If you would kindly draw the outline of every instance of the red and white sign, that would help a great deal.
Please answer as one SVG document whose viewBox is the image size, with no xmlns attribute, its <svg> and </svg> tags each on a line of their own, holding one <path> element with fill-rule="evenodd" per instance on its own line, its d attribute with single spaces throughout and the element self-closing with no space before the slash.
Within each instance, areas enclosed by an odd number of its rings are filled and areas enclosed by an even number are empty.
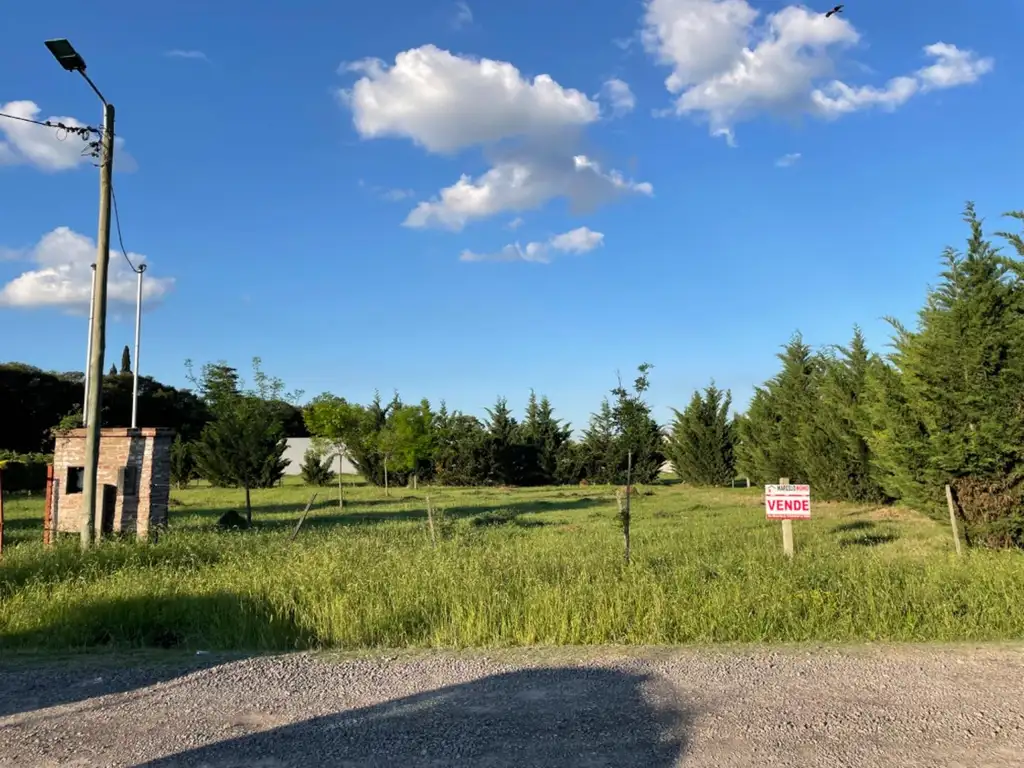
<svg viewBox="0 0 1024 768">
<path fill-rule="evenodd" d="M 810 504 L 810 485 L 766 485 L 764 494 L 767 519 L 775 520 L 794 519 L 810 519 L 811 515 Z"/>
</svg>

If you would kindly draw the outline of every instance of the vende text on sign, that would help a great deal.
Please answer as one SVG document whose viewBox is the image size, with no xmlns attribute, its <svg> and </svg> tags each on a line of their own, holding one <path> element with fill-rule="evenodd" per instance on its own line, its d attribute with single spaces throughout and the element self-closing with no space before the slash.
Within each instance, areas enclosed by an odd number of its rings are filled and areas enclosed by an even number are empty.
<svg viewBox="0 0 1024 768">
<path fill-rule="evenodd" d="M 810 485 L 765 485 L 765 505 L 767 518 L 780 520 L 791 519 L 807 519 L 811 518 L 810 501 Z"/>
</svg>

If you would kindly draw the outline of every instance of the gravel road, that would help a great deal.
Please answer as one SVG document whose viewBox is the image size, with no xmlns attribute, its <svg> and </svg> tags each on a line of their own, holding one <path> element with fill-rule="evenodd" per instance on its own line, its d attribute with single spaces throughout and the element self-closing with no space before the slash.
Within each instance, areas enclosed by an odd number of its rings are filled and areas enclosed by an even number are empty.
<svg viewBox="0 0 1024 768">
<path fill-rule="evenodd" d="M 568 649 L 464 654 L 405 654 L 387 657 L 347 657 L 303 654 L 271 657 L 81 657 L 63 661 L 0 661 L 0 766 L 188 766 L 274 768 L 281 766 L 684 766 L 837 768 L 842 766 L 967 767 L 1024 766 L 1024 647 L 869 647 L 850 650 L 781 650 Z"/>
</svg>

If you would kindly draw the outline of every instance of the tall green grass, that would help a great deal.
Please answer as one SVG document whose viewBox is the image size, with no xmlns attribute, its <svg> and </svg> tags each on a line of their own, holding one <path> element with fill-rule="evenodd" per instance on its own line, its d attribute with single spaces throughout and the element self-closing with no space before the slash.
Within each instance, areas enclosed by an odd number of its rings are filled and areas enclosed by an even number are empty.
<svg viewBox="0 0 1024 768">
<path fill-rule="evenodd" d="M 797 557 L 791 562 L 782 556 L 779 526 L 765 521 L 756 491 L 655 486 L 634 502 L 633 563 L 624 565 L 611 488 L 486 491 L 396 491 L 389 500 L 377 489 L 353 487 L 343 515 L 329 499 L 318 504 L 294 544 L 288 538 L 309 491 L 288 485 L 257 495 L 257 530 L 221 533 L 212 525 L 219 513 L 238 501 L 236 492 L 198 488 L 176 493 L 171 530 L 156 543 L 108 542 L 83 557 L 72 539 L 45 553 L 33 532 L 37 507 L 14 504 L 18 536 L 0 566 L 0 648 L 173 647 L 250 650 L 422 647 L 892 640 L 907 641 L 1005 640 L 1024 636 L 1024 558 L 1020 553 L 973 551 L 958 560 L 942 526 L 911 513 L 818 504 L 813 521 L 796 523 Z M 424 513 L 426 492 L 440 511 L 438 545 L 432 546 Z"/>
</svg>

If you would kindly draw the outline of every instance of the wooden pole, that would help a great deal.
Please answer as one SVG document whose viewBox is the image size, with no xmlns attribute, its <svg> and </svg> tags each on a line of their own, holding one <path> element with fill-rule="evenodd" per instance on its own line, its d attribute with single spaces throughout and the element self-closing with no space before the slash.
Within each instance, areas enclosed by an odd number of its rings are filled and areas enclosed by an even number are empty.
<svg viewBox="0 0 1024 768">
<path fill-rule="evenodd" d="M 426 498 L 428 521 L 432 545 L 436 546 L 436 538 L 433 515 L 432 505 L 428 494 Z"/>
<path fill-rule="evenodd" d="M 2 483 L 3 469 L 4 468 L 0 467 L 0 558 L 3 554 L 4 538 L 4 504 Z"/>
<path fill-rule="evenodd" d="M 962 549 L 956 516 L 956 508 L 953 498 L 951 486 L 948 483 L 945 487 L 945 491 L 956 553 L 958 556 L 962 556 Z"/>
<path fill-rule="evenodd" d="M 53 498 L 54 469 L 52 464 L 48 464 L 46 475 L 45 503 L 43 525 L 43 543 L 44 547 L 49 547 L 52 543 Z"/>
<path fill-rule="evenodd" d="M 794 541 L 792 520 L 788 519 L 781 520 L 782 525 L 783 543 L 784 554 L 791 559 L 794 555 Z M 789 478 L 780 478 L 779 485 L 789 485 Z"/>
<path fill-rule="evenodd" d="M 319 492 L 315 492 L 306 506 L 295 528 L 291 537 L 291 541 L 295 540 L 300 529 L 308 513 Z"/>
</svg>

